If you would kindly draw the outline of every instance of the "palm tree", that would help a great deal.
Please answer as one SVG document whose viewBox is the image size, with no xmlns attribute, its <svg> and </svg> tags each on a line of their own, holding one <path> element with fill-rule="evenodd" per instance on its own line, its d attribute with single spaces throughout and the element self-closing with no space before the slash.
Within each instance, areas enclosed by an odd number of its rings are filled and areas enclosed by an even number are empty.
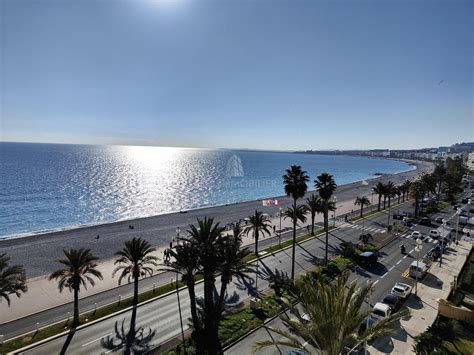
<svg viewBox="0 0 474 355">
<path fill-rule="evenodd" d="M 302 170 L 300 166 L 296 165 L 292 165 L 291 168 L 286 170 L 286 174 L 283 175 L 283 179 L 284 187 L 286 195 L 293 198 L 293 210 L 297 210 L 297 200 L 304 197 L 307 190 L 307 183 L 309 180 L 309 178 L 305 171 Z M 294 280 L 295 258 L 296 236 L 296 218 L 293 222 L 293 235 L 292 258 L 292 266 L 291 279 Z"/>
<path fill-rule="evenodd" d="M 254 352 L 265 347 L 277 345 L 287 346 L 300 349 L 308 353 L 314 352 L 308 345 L 315 349 L 320 353 L 330 355 L 340 355 L 346 347 L 354 347 L 373 338 L 381 336 L 391 332 L 394 324 L 402 317 L 408 314 L 407 310 L 396 313 L 380 321 L 375 325 L 359 333 L 360 326 L 370 314 L 371 310 L 362 310 L 363 304 L 373 288 L 372 284 L 366 284 L 359 288 L 354 281 L 347 286 L 348 272 L 338 277 L 333 283 L 327 283 L 320 275 L 315 281 L 308 276 L 306 276 L 296 283 L 296 290 L 295 295 L 300 306 L 291 305 L 291 311 L 297 319 L 291 318 L 285 313 L 280 317 L 284 324 L 291 329 L 291 333 L 277 328 L 267 328 L 280 335 L 286 339 L 274 342 L 269 340 L 257 342 L 254 346 Z M 309 322 L 303 318 L 303 314 L 309 315 Z M 302 307 L 303 311 L 299 311 L 298 307 Z"/>
<path fill-rule="evenodd" d="M 405 202 L 405 197 L 407 194 L 409 192 L 411 183 L 410 180 L 406 180 L 401 186 L 400 184 L 399 190 L 401 191 L 402 195 L 403 202 Z"/>
<path fill-rule="evenodd" d="M 255 242 L 255 254 L 258 259 L 258 243 L 260 234 L 263 236 L 271 234 L 270 227 L 271 226 L 269 218 L 260 211 L 256 210 L 254 214 L 249 216 L 249 224 L 244 231 L 247 235 L 252 231 Z"/>
<path fill-rule="evenodd" d="M 400 204 L 401 196 L 402 193 L 400 189 L 400 186 L 395 186 L 394 189 L 394 193 L 398 198 L 398 199 L 397 203 Z"/>
<path fill-rule="evenodd" d="M 79 324 L 79 294 L 81 286 L 87 289 L 87 282 L 93 286 L 95 285 L 94 276 L 100 280 L 103 279 L 101 272 L 97 268 L 97 262 L 98 258 L 92 255 L 89 249 L 80 248 L 82 249 L 77 249 L 63 250 L 65 257 L 56 261 L 63 265 L 63 268 L 55 271 L 49 276 L 49 280 L 55 279 L 58 280 L 58 287 L 61 293 L 65 287 L 74 292 L 74 309 L 73 328 Z"/>
<path fill-rule="evenodd" d="M 114 254 L 120 257 L 115 261 L 114 265 L 120 264 L 118 265 L 113 272 L 112 277 L 114 277 L 117 272 L 122 271 L 118 280 L 119 286 L 124 278 L 127 278 L 129 283 L 132 278 L 134 282 L 134 290 L 133 305 L 138 305 L 138 282 L 140 277 L 142 277 L 153 274 L 153 267 L 159 266 L 157 262 L 158 258 L 155 256 L 151 255 L 156 249 L 152 248 L 149 242 L 143 239 L 134 237 L 134 238 L 125 242 L 125 247 Z"/>
<path fill-rule="evenodd" d="M 307 219 L 306 215 L 307 211 L 307 206 L 305 205 L 297 205 L 295 210 L 293 206 L 289 206 L 283 213 L 284 219 L 288 218 L 292 220 L 292 222 L 297 224 L 299 220 L 301 223 L 305 223 Z"/>
<path fill-rule="evenodd" d="M 381 202 L 382 194 L 383 196 L 385 189 L 384 191 L 385 186 L 382 182 L 378 182 L 372 189 L 373 192 L 378 195 L 378 209 L 376 210 L 380 211 L 381 206 Z"/>
<path fill-rule="evenodd" d="M 437 198 L 439 199 L 443 183 L 444 183 L 447 171 L 444 165 L 444 162 L 440 162 L 435 168 L 433 172 L 434 177 L 437 182 Z"/>
<path fill-rule="evenodd" d="M 388 181 L 386 185 L 385 186 L 385 194 L 384 199 L 387 198 L 388 198 L 388 206 L 390 209 L 391 203 L 391 198 L 393 198 L 396 194 L 395 185 L 392 181 Z M 384 210 L 385 208 L 385 199 L 384 201 Z"/>
<path fill-rule="evenodd" d="M 0 299 L 2 298 L 6 300 L 9 307 L 11 302 L 10 295 L 14 294 L 18 297 L 21 297 L 21 293 L 27 292 L 26 280 L 24 276 L 25 270 L 23 266 L 19 265 L 9 265 L 10 257 L 7 256 L 6 253 L 0 253 Z"/>
<path fill-rule="evenodd" d="M 197 307 L 195 287 L 200 266 L 199 261 L 199 250 L 184 238 L 180 237 L 174 247 L 169 250 L 172 262 L 163 265 L 164 267 L 162 270 L 170 271 L 175 273 L 181 275 L 181 281 L 187 286 L 190 302 L 191 314 L 191 318 L 193 326 L 193 339 L 195 339 L 197 347 L 200 345 L 199 340 L 202 335 L 202 326 Z"/>
<path fill-rule="evenodd" d="M 360 216 L 362 219 L 363 215 L 363 207 L 366 206 L 370 205 L 370 201 L 369 200 L 366 196 L 362 196 L 362 197 L 357 196 L 355 200 L 354 205 L 357 205 L 361 207 L 360 212 Z"/>
<path fill-rule="evenodd" d="M 410 192 L 411 196 L 415 199 L 415 206 L 414 217 L 417 218 L 419 213 L 419 204 L 420 202 L 424 197 L 425 192 L 423 184 L 419 181 L 418 180 L 414 182 L 413 182 L 410 187 Z"/>
<path fill-rule="evenodd" d="M 328 260 L 328 237 L 329 233 L 328 228 L 328 215 L 331 208 L 331 202 L 330 200 L 333 194 L 337 187 L 332 175 L 325 173 L 319 175 L 315 181 L 314 180 L 316 190 L 317 190 L 321 199 L 323 203 L 324 225 L 325 232 L 326 236 L 325 244 L 325 263 L 327 266 Z M 332 206 L 335 209 L 336 206 L 333 203 Z"/>
<path fill-rule="evenodd" d="M 311 233 L 314 237 L 314 231 L 315 217 L 316 213 L 323 213 L 324 209 L 323 208 L 323 204 L 320 198 L 313 194 L 308 198 L 307 197 L 306 202 L 307 210 L 310 212 L 311 216 Z"/>
</svg>

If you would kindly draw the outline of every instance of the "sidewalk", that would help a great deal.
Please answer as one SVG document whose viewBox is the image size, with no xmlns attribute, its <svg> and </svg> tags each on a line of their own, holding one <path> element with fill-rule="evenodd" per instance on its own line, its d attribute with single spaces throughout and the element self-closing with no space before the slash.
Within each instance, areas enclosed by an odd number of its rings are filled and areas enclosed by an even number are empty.
<svg viewBox="0 0 474 355">
<path fill-rule="evenodd" d="M 411 313 L 410 318 L 400 320 L 401 325 L 396 334 L 391 337 L 386 336 L 378 339 L 368 348 L 369 354 L 413 354 L 414 337 L 424 332 L 434 322 L 438 315 L 438 299 L 446 299 L 451 291 L 451 285 L 455 276 L 457 277 L 461 270 L 469 254 L 472 247 L 472 243 L 461 240 L 458 245 L 451 244 L 452 252 L 443 255 L 443 265 L 439 267 L 439 262 L 433 263 L 428 274 L 423 281 L 418 283 L 418 296 L 412 294 L 405 304 L 409 309 Z"/>
<path fill-rule="evenodd" d="M 72 302 L 72 294 L 66 289 L 60 294 L 55 280 L 49 281 L 47 275 L 30 279 L 27 281 L 28 289 L 28 293 L 22 294 L 20 298 L 12 297 L 11 305 L 9 308 L 6 302 L 0 302 L 0 324 L 4 323 L 55 307 L 62 304 Z M 110 260 L 100 261 L 98 268 L 101 272 L 103 276 L 103 280 L 96 281 L 95 288 L 89 285 L 87 289 L 81 289 L 80 296 L 81 299 L 110 289 L 118 286 L 118 276 L 112 278 L 112 273 L 115 268 L 114 259 L 108 259 Z M 337 201 L 337 206 L 336 217 L 354 211 L 354 215 L 358 215 L 358 206 L 354 206 L 354 200 Z M 273 242 L 276 243 L 280 226 L 280 216 L 270 216 L 271 223 L 275 228 L 276 232 L 272 232 Z M 292 222 L 288 219 L 281 218 L 281 225 L 282 233 L 292 230 Z M 244 237 L 243 244 L 249 246 L 253 244 L 254 240 L 251 233 Z M 167 246 L 158 249 L 155 253 L 161 264 L 163 257 L 163 251 Z M 315 217 L 315 223 L 321 223 L 324 217 L 320 214 Z M 308 214 L 308 219 L 303 226 L 311 225 L 311 218 Z M 328 225 L 332 225 L 333 221 L 331 219 Z M 391 203 L 396 204 L 396 198 Z M 304 204 L 304 200 L 298 202 Z M 376 209 L 376 205 L 371 207 Z M 329 218 L 332 219 L 332 213 Z"/>
</svg>

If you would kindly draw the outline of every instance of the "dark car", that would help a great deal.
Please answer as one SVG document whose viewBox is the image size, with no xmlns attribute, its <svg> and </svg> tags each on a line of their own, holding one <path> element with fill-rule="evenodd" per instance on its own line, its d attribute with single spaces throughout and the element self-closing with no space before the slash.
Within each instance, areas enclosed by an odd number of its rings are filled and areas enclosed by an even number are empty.
<svg viewBox="0 0 474 355">
<path fill-rule="evenodd" d="M 370 267 L 376 264 L 378 258 L 376 253 L 374 252 L 367 251 L 360 254 L 359 259 L 359 261 L 360 265 L 368 267 Z"/>
<path fill-rule="evenodd" d="M 468 201 L 468 199 L 467 198 L 463 198 L 461 201 L 461 203 L 467 203 Z"/>
<path fill-rule="evenodd" d="M 393 214 L 393 219 L 396 220 L 402 220 L 404 216 L 400 214 Z"/>
<path fill-rule="evenodd" d="M 469 212 L 472 213 L 474 213 L 474 208 L 470 208 Z"/>
<path fill-rule="evenodd" d="M 402 303 L 401 299 L 397 296 L 393 294 L 387 294 L 382 301 L 382 303 L 386 304 L 392 309 L 392 313 L 395 312 L 397 312 L 401 307 Z"/>
<path fill-rule="evenodd" d="M 421 217 L 419 224 L 421 225 L 430 226 L 431 224 L 431 222 L 429 218 L 425 217 L 423 217 L 422 219 Z"/>
</svg>

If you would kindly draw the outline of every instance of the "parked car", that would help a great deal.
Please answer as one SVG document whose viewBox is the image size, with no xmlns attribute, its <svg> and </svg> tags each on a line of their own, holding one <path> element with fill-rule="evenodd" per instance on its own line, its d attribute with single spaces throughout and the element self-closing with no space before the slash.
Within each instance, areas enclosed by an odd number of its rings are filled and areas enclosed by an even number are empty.
<svg viewBox="0 0 474 355">
<path fill-rule="evenodd" d="M 404 216 L 401 214 L 393 214 L 393 219 L 396 220 L 402 220 Z"/>
<path fill-rule="evenodd" d="M 402 304 L 402 303 L 401 299 L 397 296 L 391 293 L 385 296 L 381 302 L 389 306 L 391 310 L 392 313 L 396 312 L 401 308 Z"/>
<path fill-rule="evenodd" d="M 385 318 L 389 317 L 392 312 L 390 306 L 381 302 L 377 302 L 374 306 L 374 307 L 370 316 L 371 318 L 377 322 Z"/>
<path fill-rule="evenodd" d="M 430 237 L 434 239 L 435 239 L 439 238 L 440 234 L 440 232 L 438 230 L 434 229 L 430 231 Z"/>
<path fill-rule="evenodd" d="M 415 260 L 411 263 L 409 271 L 410 276 L 416 278 L 420 279 L 421 278 L 426 274 L 427 270 L 427 266 L 424 262 Z"/>
<path fill-rule="evenodd" d="M 435 220 L 435 222 L 440 223 L 444 222 L 443 221 L 443 218 L 441 217 L 437 217 Z"/>
<path fill-rule="evenodd" d="M 470 208 L 469 211 L 470 213 L 474 213 L 474 208 Z"/>
<path fill-rule="evenodd" d="M 418 231 L 414 231 L 411 233 L 411 237 L 415 239 L 419 238 L 421 235 L 422 234 Z"/>
<path fill-rule="evenodd" d="M 456 210 L 461 207 L 460 206 L 459 204 L 455 204 L 453 207 L 453 210 Z"/>
<path fill-rule="evenodd" d="M 468 199 L 467 198 L 463 198 L 461 201 L 461 203 L 466 203 L 464 204 L 468 203 Z"/>
<path fill-rule="evenodd" d="M 398 282 L 392 287 L 391 292 L 391 293 L 401 298 L 406 298 L 410 295 L 413 287 L 405 283 L 399 282 Z"/>
</svg>

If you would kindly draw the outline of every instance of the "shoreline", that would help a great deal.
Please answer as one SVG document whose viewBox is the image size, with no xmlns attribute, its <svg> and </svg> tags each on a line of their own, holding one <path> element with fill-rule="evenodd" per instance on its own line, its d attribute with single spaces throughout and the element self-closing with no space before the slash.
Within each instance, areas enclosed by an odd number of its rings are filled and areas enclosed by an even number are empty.
<svg viewBox="0 0 474 355">
<path fill-rule="evenodd" d="M 194 212 L 198 210 L 222 207 L 233 205 L 243 204 L 251 202 L 260 201 L 267 199 L 281 199 L 286 197 L 286 195 L 280 195 L 278 196 L 266 196 L 251 200 L 245 200 L 221 204 L 204 206 L 183 210 L 170 211 L 144 216 L 128 217 L 102 222 L 94 222 L 68 226 L 28 232 L 22 232 L 15 234 L 0 236 L 0 248 L 2 242 L 9 240 L 27 238 L 41 238 L 42 236 L 57 233 L 70 232 L 76 230 L 88 228 L 94 228 L 99 226 L 117 224 L 115 223 L 133 222 L 145 219 L 154 218 L 160 216 L 176 214 L 185 214 L 189 212 Z M 404 159 L 392 158 L 369 157 L 369 158 L 401 161 L 407 163 L 411 169 L 406 170 L 395 173 L 383 173 L 375 172 L 373 176 L 365 179 L 357 180 L 337 186 L 341 187 L 362 182 L 363 181 L 371 181 L 382 177 L 386 175 L 397 175 L 414 171 L 419 170 L 416 161 Z M 308 190 L 307 193 L 315 191 L 313 190 Z"/>
<path fill-rule="evenodd" d="M 11 258 L 12 264 L 22 264 L 25 268 L 29 279 L 47 274 L 56 268 L 55 261 L 63 256 L 62 250 L 72 248 L 88 248 L 99 258 L 101 263 L 113 258 L 116 250 L 127 240 L 133 237 L 142 237 L 148 240 L 153 247 L 160 248 L 167 247 L 176 235 L 176 230 L 178 226 L 184 231 L 199 218 L 206 216 L 212 217 L 223 225 L 234 222 L 246 217 L 257 209 L 274 216 L 280 208 L 285 208 L 291 204 L 291 199 L 286 196 L 277 196 L 281 203 L 276 206 L 262 206 L 261 199 L 215 206 L 211 206 L 190 210 L 183 213 L 177 212 L 125 220 L 83 227 L 13 238 L 0 238 L 0 252 L 6 252 Z M 397 183 L 410 179 L 425 171 L 432 171 L 434 164 L 425 162 L 411 162 L 417 168 L 394 174 L 386 174 L 365 180 L 368 184 L 362 184 L 362 180 L 339 186 L 336 192 L 339 203 L 349 202 L 351 206 L 356 195 L 365 195 L 370 198 L 372 186 L 377 182 L 391 180 Z M 307 192 L 308 197 L 315 190 Z M 135 226 L 132 230 L 127 226 L 131 225 Z M 101 239 L 96 239 L 99 234 Z"/>
</svg>

